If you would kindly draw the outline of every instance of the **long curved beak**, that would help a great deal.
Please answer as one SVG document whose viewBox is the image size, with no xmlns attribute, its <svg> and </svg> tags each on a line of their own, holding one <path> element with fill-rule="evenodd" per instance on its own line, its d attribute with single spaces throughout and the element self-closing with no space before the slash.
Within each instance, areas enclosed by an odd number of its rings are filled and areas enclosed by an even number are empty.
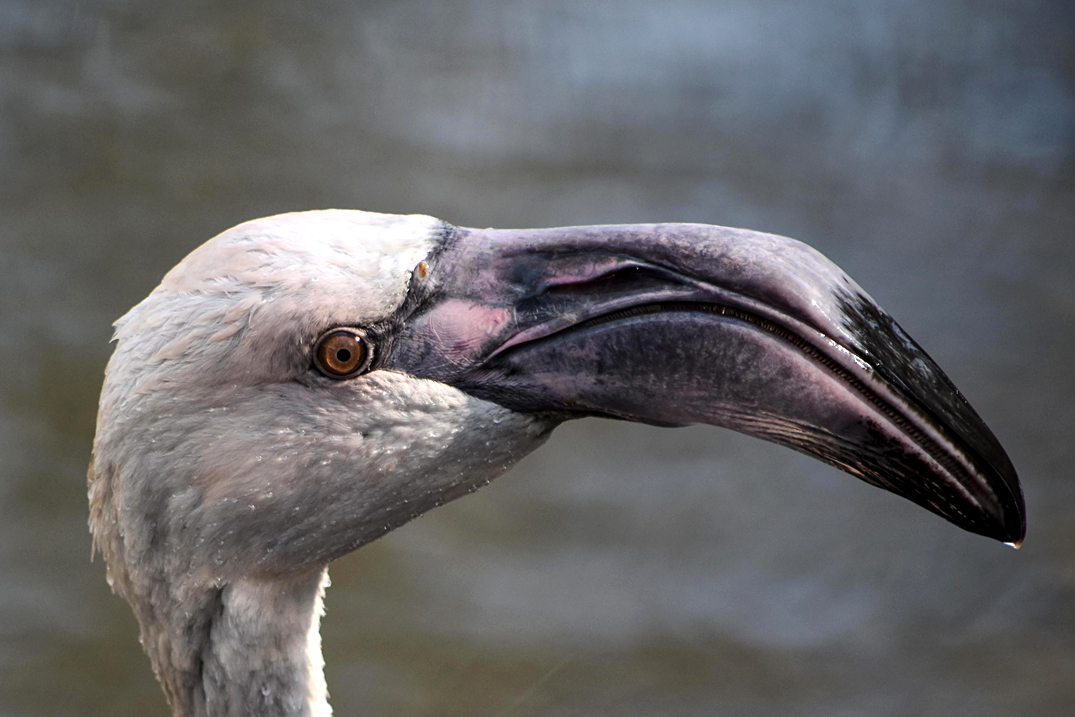
<svg viewBox="0 0 1075 717">
<path fill-rule="evenodd" d="M 784 237 L 707 225 L 667 224 L 520 230 L 453 229 L 441 249 L 415 270 L 409 299 L 394 322 L 378 367 L 442 381 L 517 411 L 545 413 L 556 420 L 593 415 L 664 425 L 700 423 L 722 426 L 791 447 L 910 500 L 969 531 L 1018 545 L 1025 535 L 1025 508 L 1017 474 L 997 439 L 933 360 L 843 271 L 809 246 Z"/>
</svg>

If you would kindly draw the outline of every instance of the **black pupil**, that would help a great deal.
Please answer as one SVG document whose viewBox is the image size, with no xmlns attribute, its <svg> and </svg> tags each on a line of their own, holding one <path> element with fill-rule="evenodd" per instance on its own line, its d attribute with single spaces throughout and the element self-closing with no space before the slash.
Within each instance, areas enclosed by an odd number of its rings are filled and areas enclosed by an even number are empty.
<svg viewBox="0 0 1075 717">
<path fill-rule="evenodd" d="M 344 348 L 337 351 L 337 358 L 341 363 L 345 363 L 350 360 L 352 355 L 350 350 Z"/>
</svg>

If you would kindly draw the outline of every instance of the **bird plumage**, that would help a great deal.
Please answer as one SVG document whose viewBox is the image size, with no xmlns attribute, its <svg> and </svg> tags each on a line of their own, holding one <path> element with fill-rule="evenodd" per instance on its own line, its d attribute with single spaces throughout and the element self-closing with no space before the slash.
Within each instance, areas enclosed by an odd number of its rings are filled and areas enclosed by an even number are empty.
<svg viewBox="0 0 1075 717">
<path fill-rule="evenodd" d="M 306 621 L 292 631 L 291 655 L 280 668 L 284 653 L 266 656 L 261 683 L 283 682 L 273 670 L 290 670 L 297 684 L 312 683 L 309 699 L 325 701 L 315 633 L 325 564 L 434 506 L 494 478 L 546 436 L 551 427 L 436 381 L 377 371 L 342 385 L 309 374 L 308 344 L 324 326 L 369 324 L 387 319 L 403 302 L 412 270 L 432 249 L 443 224 L 428 217 L 394 217 L 354 211 L 328 211 L 278 216 L 243 224 L 202 245 L 165 276 L 160 286 L 116 323 L 116 348 L 106 371 L 89 485 L 92 533 L 107 562 L 113 588 L 130 602 L 142 626 L 144 647 L 179 714 L 207 714 L 206 665 L 219 667 L 218 692 L 234 685 L 226 644 L 256 642 L 256 617 L 266 610 L 276 631 L 289 621 Z M 243 710 L 222 713 L 290 714 L 287 691 L 280 688 L 244 696 Z M 231 625 L 243 639 L 212 638 L 221 625 Z M 229 656 L 246 664 L 250 645 Z M 277 593 L 297 596 L 294 606 L 275 598 Z"/>
</svg>

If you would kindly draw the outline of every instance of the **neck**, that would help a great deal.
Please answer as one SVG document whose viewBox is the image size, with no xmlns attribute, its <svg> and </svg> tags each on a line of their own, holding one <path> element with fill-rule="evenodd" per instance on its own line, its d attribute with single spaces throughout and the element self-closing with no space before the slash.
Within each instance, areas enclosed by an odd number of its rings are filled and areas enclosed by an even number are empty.
<svg viewBox="0 0 1075 717">
<path fill-rule="evenodd" d="M 244 578 L 224 585 L 206 608 L 206 614 L 195 622 L 203 636 L 193 670 L 178 675 L 158 668 L 158 674 L 178 717 L 237 717 L 243 715 L 263 715 L 269 717 L 329 717 L 332 711 L 328 704 L 319 629 L 325 587 L 329 584 L 327 570 L 323 568 L 298 577 Z"/>
</svg>

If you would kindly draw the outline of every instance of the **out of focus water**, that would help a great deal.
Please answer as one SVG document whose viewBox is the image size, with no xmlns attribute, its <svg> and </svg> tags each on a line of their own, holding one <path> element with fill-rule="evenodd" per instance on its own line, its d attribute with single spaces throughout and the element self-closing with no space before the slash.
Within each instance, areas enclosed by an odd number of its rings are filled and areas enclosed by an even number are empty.
<svg viewBox="0 0 1075 717">
<path fill-rule="evenodd" d="M 1025 481 L 1029 537 L 1020 552 L 966 534 L 914 506 L 791 452 L 715 429 L 668 430 L 592 421 L 561 427 L 549 445 L 478 495 L 440 509 L 334 565 L 323 631 L 332 699 L 339 715 L 1075 715 L 1075 11 L 1071 2 L 839 1 L 322 2 L 164 3 L 135 0 L 0 0 L 0 715 L 166 715 L 128 607 L 108 592 L 100 559 L 91 564 L 83 480 L 112 320 L 145 295 L 185 252 L 234 223 L 268 213 L 328 206 L 432 214 L 464 226 L 537 226 L 608 222 L 693 221 L 746 226 L 806 239 L 842 265 L 932 353 L 1000 436 Z"/>
</svg>

